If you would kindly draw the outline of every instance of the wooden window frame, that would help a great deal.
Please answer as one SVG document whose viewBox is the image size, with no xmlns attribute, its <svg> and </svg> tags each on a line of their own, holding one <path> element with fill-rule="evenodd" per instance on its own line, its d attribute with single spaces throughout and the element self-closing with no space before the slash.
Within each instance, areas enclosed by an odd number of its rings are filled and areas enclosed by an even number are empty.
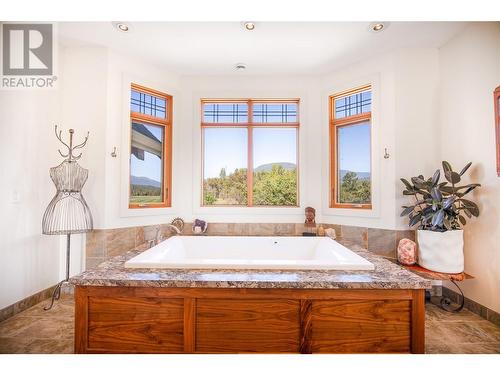
<svg viewBox="0 0 500 375">
<path fill-rule="evenodd" d="M 162 208 L 171 207 L 172 186 L 172 135 L 173 113 L 173 97 L 163 92 L 132 83 L 130 89 L 136 91 L 165 99 L 166 103 L 165 114 L 165 120 L 154 116 L 144 114 L 130 110 L 130 130 L 134 121 L 150 124 L 163 127 L 164 140 L 163 141 L 163 181 L 161 181 L 163 189 L 163 200 L 159 203 L 130 203 L 130 196 L 131 177 L 130 158 L 129 161 L 129 180 L 128 184 L 129 194 L 129 209 Z M 129 153 L 129 159 L 131 156 L 130 152 L 132 140 L 130 136 Z"/>
<path fill-rule="evenodd" d="M 334 94 L 329 96 L 329 133 L 330 155 L 330 177 L 329 182 L 330 208 L 342 208 L 351 209 L 372 210 L 372 203 L 366 204 L 340 203 L 337 198 L 337 194 L 338 175 L 337 171 L 338 167 L 337 162 L 337 129 L 343 127 L 357 124 L 368 121 L 370 125 L 370 129 L 372 129 L 372 111 L 355 115 L 347 116 L 339 119 L 335 118 L 335 100 L 344 97 L 372 89 L 372 85 L 364 85 L 364 86 Z M 371 173 L 372 169 L 370 166 L 370 180 L 371 196 L 373 195 L 372 177 Z M 371 151 L 370 149 L 370 164 L 371 166 Z M 370 133 L 370 145 L 371 143 L 371 131 Z"/>
<path fill-rule="evenodd" d="M 497 176 L 500 177 L 500 102 L 500 86 L 498 86 L 494 91 L 493 95 L 494 97 L 495 124 L 496 140 L 496 160 Z"/>
<path fill-rule="evenodd" d="M 201 135 L 202 139 L 201 146 L 202 150 L 201 155 L 201 201 L 200 203 L 201 207 L 241 207 L 282 208 L 295 208 L 300 207 L 300 188 L 299 165 L 299 145 L 300 109 L 300 98 L 286 99 L 233 99 L 223 98 L 225 99 L 201 98 Z M 284 206 L 270 205 L 253 205 L 253 128 L 291 128 L 296 129 L 296 149 L 297 197 L 297 204 Z M 204 204 L 203 195 L 204 171 L 204 128 L 243 128 L 247 129 L 247 205 L 208 205 Z M 248 113 L 247 122 L 235 123 L 216 123 L 204 122 L 204 104 L 218 104 L 216 103 L 241 104 L 247 104 L 248 108 Z M 272 104 L 274 103 L 292 103 L 297 105 L 296 122 L 290 122 L 286 123 L 278 122 L 272 122 L 266 123 L 253 121 L 253 104 Z"/>
</svg>

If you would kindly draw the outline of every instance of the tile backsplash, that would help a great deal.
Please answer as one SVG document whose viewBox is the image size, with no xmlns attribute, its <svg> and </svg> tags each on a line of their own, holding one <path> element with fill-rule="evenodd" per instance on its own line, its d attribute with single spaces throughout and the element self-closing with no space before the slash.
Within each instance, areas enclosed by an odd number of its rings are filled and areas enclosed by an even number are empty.
<svg viewBox="0 0 500 375">
<path fill-rule="evenodd" d="M 145 226 L 111 229 L 98 229 L 86 234 L 86 269 L 92 268 L 110 258 L 124 253 L 144 243 L 154 239 L 159 227 L 163 238 L 169 237 L 174 234 L 173 230 L 165 224 Z M 396 258 L 396 250 L 399 240 L 403 238 L 415 239 L 415 232 L 411 230 L 390 230 L 332 224 L 317 224 L 317 227 L 331 228 L 335 229 L 337 236 L 348 240 L 379 255 L 392 259 Z M 262 236 L 300 236 L 305 230 L 304 223 L 209 223 L 207 235 Z M 191 234 L 191 223 L 186 223 L 182 234 L 187 235 Z"/>
</svg>

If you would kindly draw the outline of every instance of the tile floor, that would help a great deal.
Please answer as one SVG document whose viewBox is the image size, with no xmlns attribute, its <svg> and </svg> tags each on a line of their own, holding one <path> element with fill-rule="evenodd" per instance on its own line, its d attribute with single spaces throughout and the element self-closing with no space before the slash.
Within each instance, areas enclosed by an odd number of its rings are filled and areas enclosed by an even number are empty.
<svg viewBox="0 0 500 375">
<path fill-rule="evenodd" d="M 36 305 L 0 323 L 0 353 L 73 353 L 73 341 L 74 311 L 73 296 L 69 295 L 64 297 L 49 311 L 44 311 L 43 307 L 47 305 L 48 300 Z M 465 309 L 457 314 L 448 313 L 429 303 L 426 306 L 426 353 L 500 353 L 500 328 Z"/>
</svg>

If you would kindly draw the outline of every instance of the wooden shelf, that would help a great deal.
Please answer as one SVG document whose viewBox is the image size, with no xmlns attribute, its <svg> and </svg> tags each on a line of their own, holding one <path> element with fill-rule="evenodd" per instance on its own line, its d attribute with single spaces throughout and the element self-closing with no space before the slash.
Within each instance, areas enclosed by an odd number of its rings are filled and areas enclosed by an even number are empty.
<svg viewBox="0 0 500 375">
<path fill-rule="evenodd" d="M 464 272 L 460 273 L 445 273 L 433 271 L 429 270 L 418 265 L 414 265 L 410 266 L 402 265 L 403 267 L 416 274 L 424 278 L 432 280 L 443 280 L 458 281 L 462 281 L 468 279 L 473 279 L 474 277 Z"/>
</svg>

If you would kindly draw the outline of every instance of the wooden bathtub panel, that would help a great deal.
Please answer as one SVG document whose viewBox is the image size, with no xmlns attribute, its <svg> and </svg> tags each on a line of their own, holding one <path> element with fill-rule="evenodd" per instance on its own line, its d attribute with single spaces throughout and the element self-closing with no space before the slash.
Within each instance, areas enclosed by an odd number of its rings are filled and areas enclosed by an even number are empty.
<svg viewBox="0 0 500 375">
<path fill-rule="evenodd" d="M 409 352 L 411 336 L 411 352 L 416 353 L 425 353 L 424 321 L 425 317 L 424 290 L 321 290 L 287 289 L 161 288 L 129 287 L 93 287 L 76 286 L 75 291 L 75 353 L 100 353 L 115 352 L 122 353 L 223 352 L 271 352 L 331 353 L 354 352 Z"/>
<path fill-rule="evenodd" d="M 196 304 L 196 351 L 208 353 L 221 352 L 232 353 L 253 352 L 272 353 L 299 352 L 300 344 L 300 300 L 276 299 L 197 299 Z"/>
<path fill-rule="evenodd" d="M 311 337 L 311 352 L 316 353 L 409 353 L 411 349 L 411 302 L 406 300 L 400 301 L 396 300 L 334 301 L 312 301 L 311 324 L 312 328 Z"/>
<path fill-rule="evenodd" d="M 184 304 L 184 299 L 164 299 L 141 297 L 114 298 L 110 297 L 89 297 L 88 304 L 89 327 L 88 332 L 88 350 L 119 352 L 139 352 L 143 353 L 168 352 L 184 352 L 183 324 Z"/>
</svg>

